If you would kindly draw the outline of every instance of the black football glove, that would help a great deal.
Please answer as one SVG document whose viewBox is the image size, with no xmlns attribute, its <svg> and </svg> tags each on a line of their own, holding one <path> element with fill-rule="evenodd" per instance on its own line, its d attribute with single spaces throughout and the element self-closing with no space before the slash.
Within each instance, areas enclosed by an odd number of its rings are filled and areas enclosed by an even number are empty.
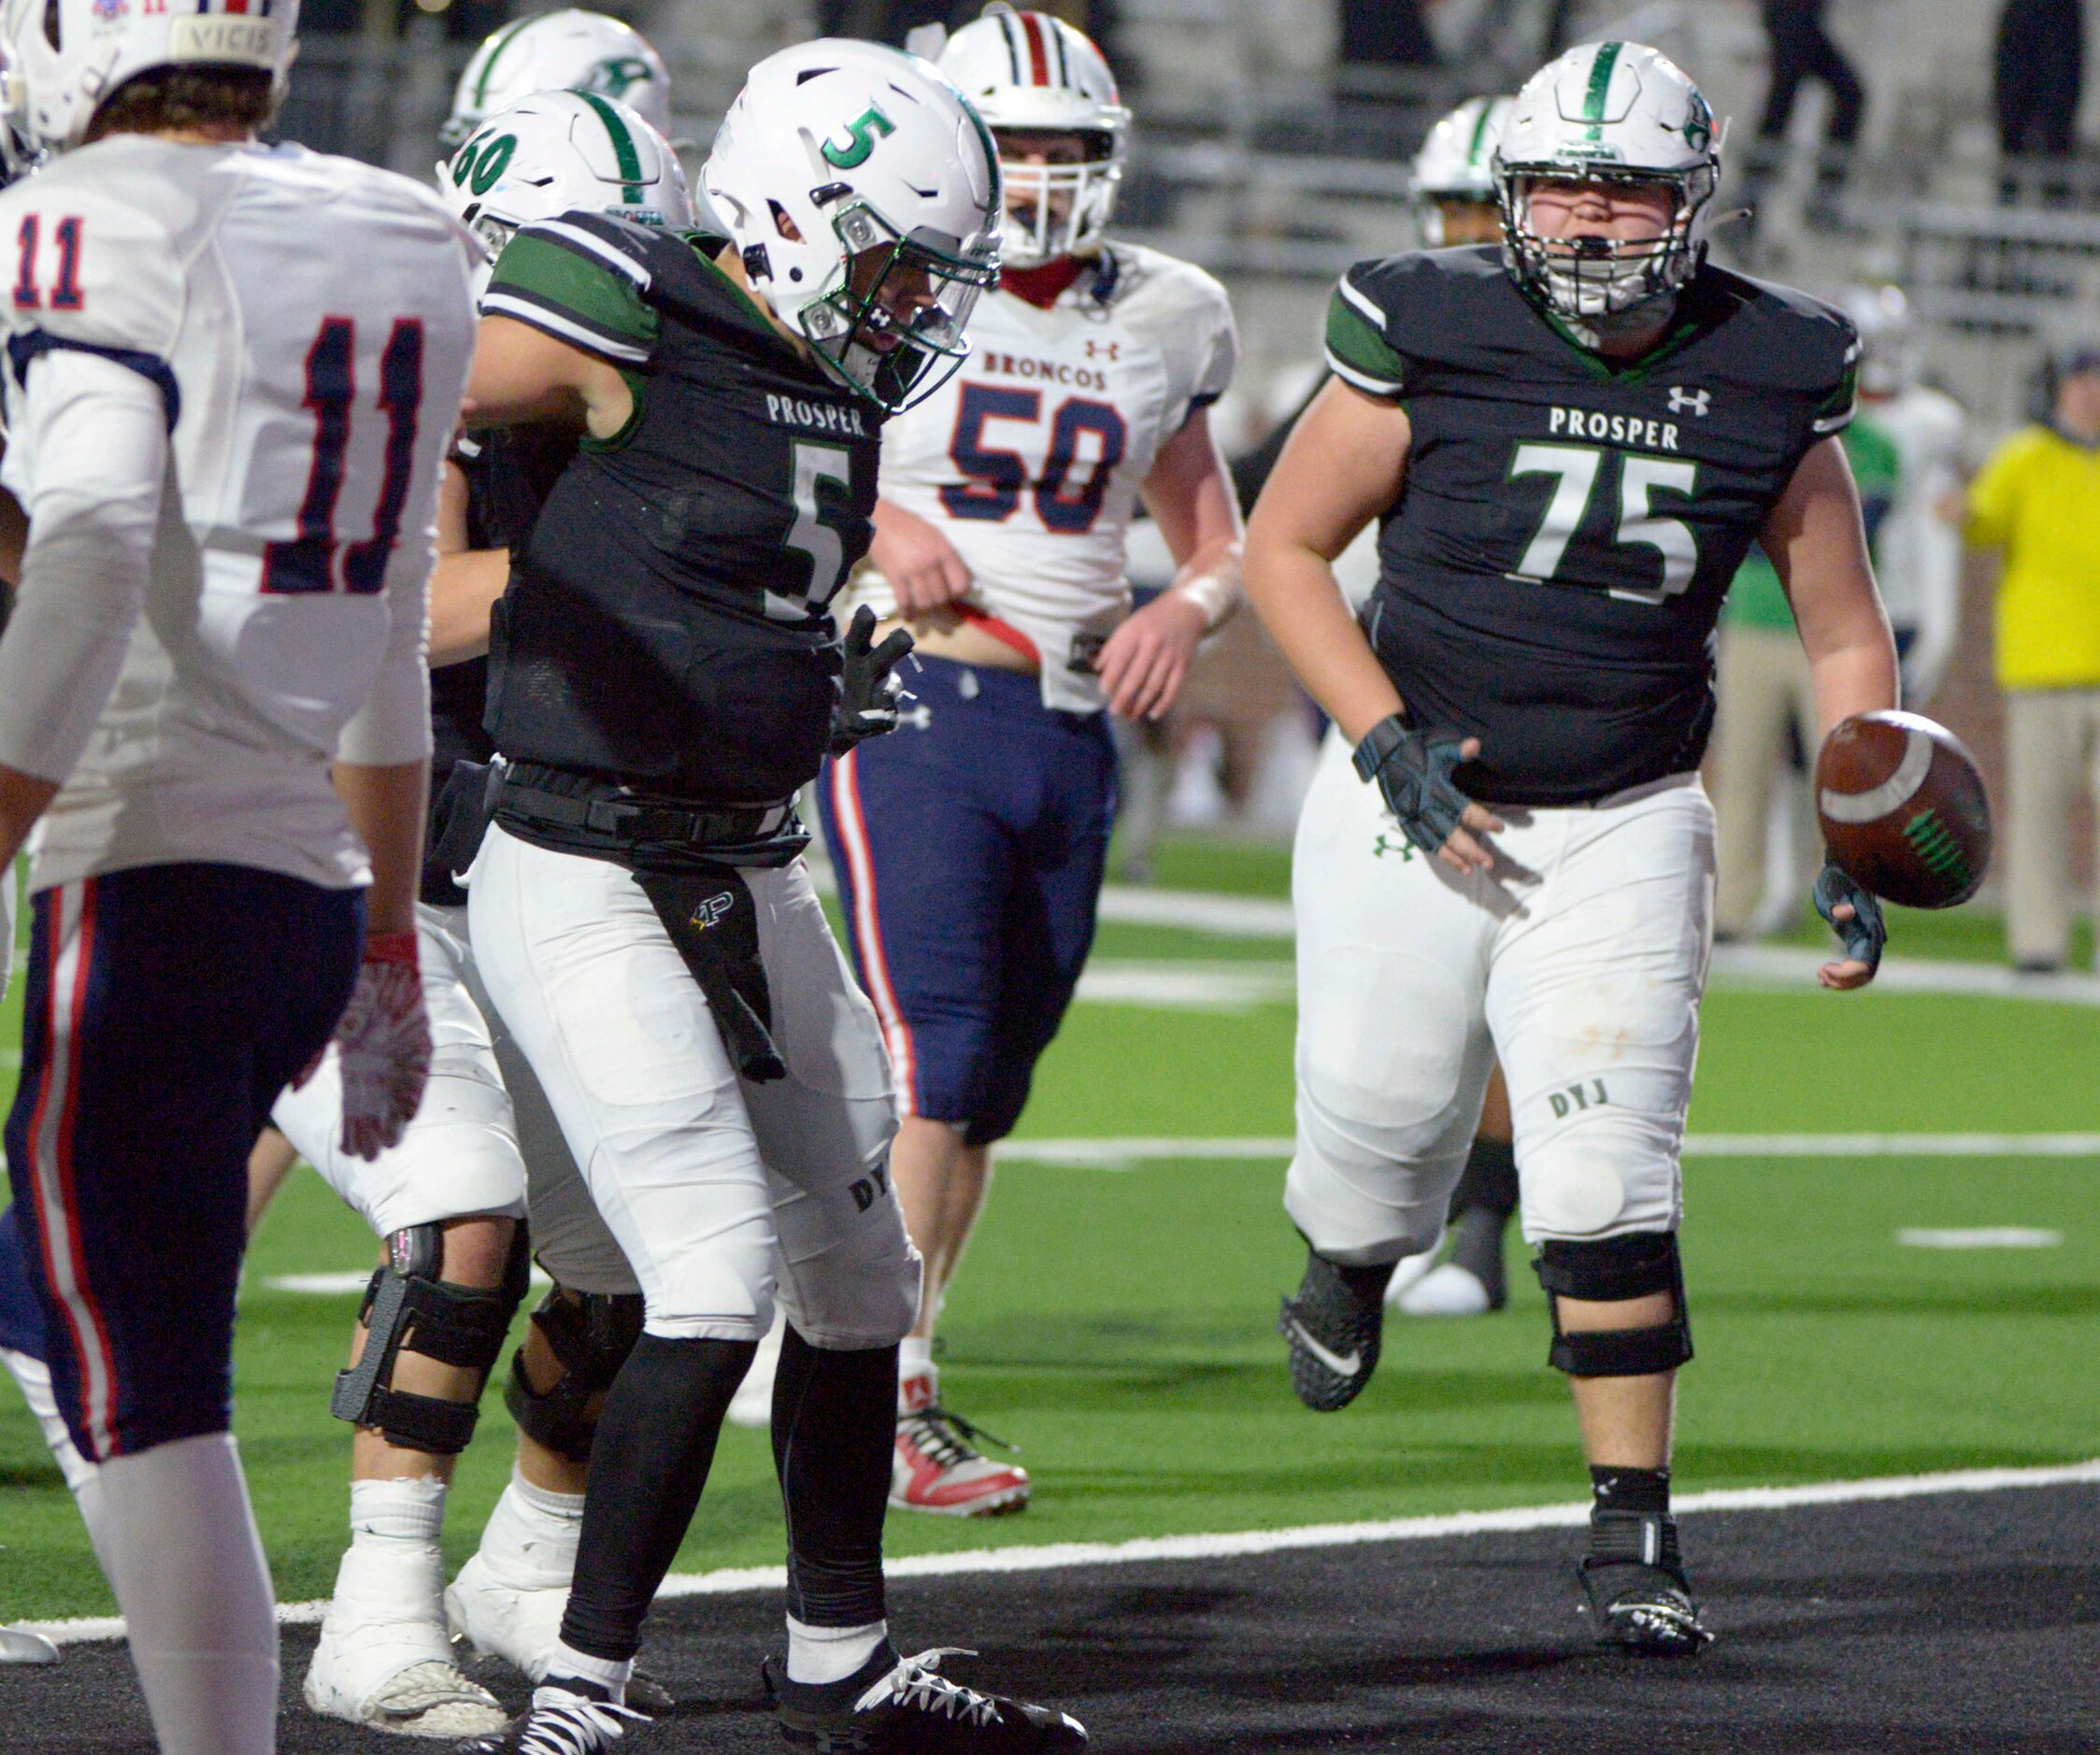
<svg viewBox="0 0 2100 1755">
<path fill-rule="evenodd" d="M 896 667 L 914 647 L 912 636 L 903 628 L 894 629 L 878 647 L 872 640 L 878 619 L 872 607 L 864 604 L 857 610 L 843 638 L 839 695 L 828 749 L 833 756 L 843 756 L 864 740 L 895 730 L 900 702 L 905 694 L 901 678 L 894 674 Z"/>
<path fill-rule="evenodd" d="M 1826 852 L 1826 864 L 1815 883 L 1812 893 L 1815 908 L 1841 939 L 1847 958 L 1865 963 L 1870 973 L 1877 971 L 1887 941 L 1886 926 L 1878 899 L 1843 870 Z M 1849 902 L 1855 911 L 1850 919 L 1841 922 L 1833 918 L 1836 907 Z"/>
<path fill-rule="evenodd" d="M 1410 730 L 1401 716 L 1393 715 L 1375 725 L 1355 749 L 1353 763 L 1362 779 L 1375 783 L 1408 841 L 1426 854 L 1435 855 L 1462 823 L 1463 813 L 1471 801 L 1452 783 L 1452 773 L 1461 762 L 1462 738 Z"/>
</svg>

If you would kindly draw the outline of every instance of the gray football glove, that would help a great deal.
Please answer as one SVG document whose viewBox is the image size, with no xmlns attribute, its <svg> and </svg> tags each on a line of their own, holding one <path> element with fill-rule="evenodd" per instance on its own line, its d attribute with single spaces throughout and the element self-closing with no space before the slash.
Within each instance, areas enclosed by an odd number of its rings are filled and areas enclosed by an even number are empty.
<svg viewBox="0 0 2100 1755">
<path fill-rule="evenodd" d="M 1374 726 L 1356 748 L 1352 763 L 1363 780 L 1375 783 L 1408 841 L 1428 855 L 1435 855 L 1461 824 L 1464 811 L 1471 801 L 1452 783 L 1452 773 L 1461 761 L 1462 738 L 1411 730 L 1401 716 L 1394 714 Z"/>
<path fill-rule="evenodd" d="M 878 619 L 872 607 L 864 604 L 857 610 L 843 638 L 839 694 L 828 750 L 834 757 L 845 754 L 862 741 L 895 730 L 904 688 L 894 669 L 913 649 L 912 635 L 901 627 L 893 631 L 878 647 L 872 640 Z"/>
<path fill-rule="evenodd" d="M 1865 963 L 1871 973 L 1877 970 L 1888 939 L 1886 926 L 1878 899 L 1845 872 L 1826 852 L 1826 864 L 1815 883 L 1812 893 L 1815 909 L 1840 937 L 1847 958 Z M 1854 908 L 1852 919 L 1840 922 L 1834 919 L 1835 908 L 1849 902 Z"/>
</svg>

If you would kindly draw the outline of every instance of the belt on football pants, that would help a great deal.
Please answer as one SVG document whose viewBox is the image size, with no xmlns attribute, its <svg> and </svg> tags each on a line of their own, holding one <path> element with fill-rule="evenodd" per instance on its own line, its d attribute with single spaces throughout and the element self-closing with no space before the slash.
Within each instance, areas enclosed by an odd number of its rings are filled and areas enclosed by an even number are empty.
<svg viewBox="0 0 2100 1755">
<path fill-rule="evenodd" d="M 662 859 L 678 865 L 693 857 L 714 864 L 774 867 L 791 863 L 809 843 L 791 800 L 760 806 L 713 806 L 650 795 L 613 782 L 535 763 L 507 763 L 496 785 L 493 813 L 498 820 L 526 830 L 530 838 L 629 863 L 622 855 L 631 854 L 637 869 Z"/>
</svg>

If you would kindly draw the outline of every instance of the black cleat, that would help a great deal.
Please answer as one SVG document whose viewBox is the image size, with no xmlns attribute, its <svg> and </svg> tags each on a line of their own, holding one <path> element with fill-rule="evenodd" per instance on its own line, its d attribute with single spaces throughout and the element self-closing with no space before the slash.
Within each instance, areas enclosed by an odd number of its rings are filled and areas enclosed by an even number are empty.
<svg viewBox="0 0 2100 1755">
<path fill-rule="evenodd" d="M 1349 1405 L 1366 1386 L 1378 1363 L 1384 1310 L 1383 1293 L 1393 1266 L 1346 1268 L 1311 1250 L 1297 1297 L 1282 1299 L 1278 1329 L 1288 1344 L 1293 1388 L 1301 1401 L 1314 1411 L 1336 1411 Z"/>
<path fill-rule="evenodd" d="M 1592 1514 L 1590 1553 L 1580 1563 L 1578 1574 L 1587 1601 L 1586 1611 L 1595 1619 L 1597 1643 L 1642 1655 L 1693 1658 L 1715 1635 L 1702 1624 L 1679 1556 L 1675 1520 L 1666 1514 L 1610 1512 Z"/>
<path fill-rule="evenodd" d="M 970 1654 L 937 1648 L 903 1661 L 887 1643 L 859 1674 L 839 1684 L 794 1684 L 767 1662 L 764 1678 L 769 1697 L 776 1700 L 783 1735 L 789 1746 L 824 1755 L 1062 1755 L 1088 1748 L 1085 1729 L 1066 1713 L 967 1689 L 936 1673 L 943 1656 Z"/>
<path fill-rule="evenodd" d="M 497 1733 L 455 1745 L 453 1755 L 602 1755 L 622 1744 L 627 1723 L 649 1723 L 647 1715 L 612 1702 L 590 1684 L 566 1678 L 536 1687 L 530 1708 Z"/>
</svg>

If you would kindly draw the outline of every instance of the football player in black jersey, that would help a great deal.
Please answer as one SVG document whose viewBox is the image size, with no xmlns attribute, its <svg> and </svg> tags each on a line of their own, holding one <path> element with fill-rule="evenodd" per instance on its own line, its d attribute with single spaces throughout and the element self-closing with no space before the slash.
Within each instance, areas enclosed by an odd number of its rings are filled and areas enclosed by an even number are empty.
<svg viewBox="0 0 2100 1755">
<path fill-rule="evenodd" d="M 841 644 L 827 606 L 869 541 L 880 421 L 960 363 L 964 318 L 995 271 L 999 183 L 989 136 L 963 97 L 921 62 L 869 44 L 815 42 L 762 62 L 725 119 L 703 183 L 732 237 L 664 234 L 581 211 L 521 229 L 494 267 L 469 393 L 471 425 L 565 427 L 580 439 L 519 543 L 493 627 L 487 726 L 504 761 L 494 816 L 468 892 L 473 939 L 485 987 L 545 1090 L 585 1182 L 643 1290 L 643 1330 L 611 1384 L 592 1448 L 579 1551 L 559 1640 L 527 1717 L 473 1748 L 593 1754 L 634 1734 L 625 1691 L 642 1621 L 703 1491 L 724 1412 L 779 1299 L 788 1313 L 772 1424 L 790 1534 L 788 1660 L 776 1679 L 787 1740 L 813 1750 L 1025 1751 L 1081 1748 L 1086 1735 L 1067 1716 L 964 1689 L 938 1675 L 936 1653 L 902 1661 L 887 1636 L 881 1560 L 899 1342 L 914 1319 L 921 1275 L 887 1174 L 896 1106 L 874 1010 L 853 983 L 803 867 L 792 798 L 825 754 L 894 722 L 885 675 L 908 641 L 871 649 L 860 623 Z"/>
<path fill-rule="evenodd" d="M 1674 1373 L 1693 1353 L 1677 1246 L 1681 1145 L 1710 935 L 1712 816 L 1695 774 L 1711 721 L 1711 636 L 1719 604 L 1750 542 L 1761 541 L 1789 589 L 1826 732 L 1846 715 L 1896 705 L 1896 662 L 1838 435 L 1850 417 L 1858 340 L 1841 314 L 1796 292 L 1734 276 L 1707 262 L 1706 229 L 1719 170 L 1711 112 L 1691 80 L 1652 49 L 1610 41 L 1569 50 L 1520 93 L 1496 157 L 1506 242 L 1364 262 L 1343 278 L 1329 321 L 1330 385 L 1293 435 L 1250 522 L 1248 589 L 1273 636 L 1350 743 L 1323 763 L 1298 829 L 1298 1129 L 1285 1206 L 1310 1247 L 1305 1283 L 1281 1312 L 1296 1392 L 1316 1409 L 1345 1406 L 1371 1377 L 1393 1264 L 1432 1244 L 1472 1136 L 1491 1054 L 1499 1054 L 1512 1096 L 1523 1223 L 1555 1318 L 1550 1362 L 1570 1376 L 1595 1500 L 1581 1582 L 1600 1638 L 1634 1650 L 1688 1655 L 1706 1643 L 1667 1509 Z M 1855 989 L 1872 978 L 1884 937 L 1875 903 L 1831 867 L 1817 891 L 1846 953 L 1821 970 L 1826 988 Z M 1359 621 L 1335 586 L 1330 562 L 1371 519 L 1380 520 L 1380 581 Z"/>
</svg>

